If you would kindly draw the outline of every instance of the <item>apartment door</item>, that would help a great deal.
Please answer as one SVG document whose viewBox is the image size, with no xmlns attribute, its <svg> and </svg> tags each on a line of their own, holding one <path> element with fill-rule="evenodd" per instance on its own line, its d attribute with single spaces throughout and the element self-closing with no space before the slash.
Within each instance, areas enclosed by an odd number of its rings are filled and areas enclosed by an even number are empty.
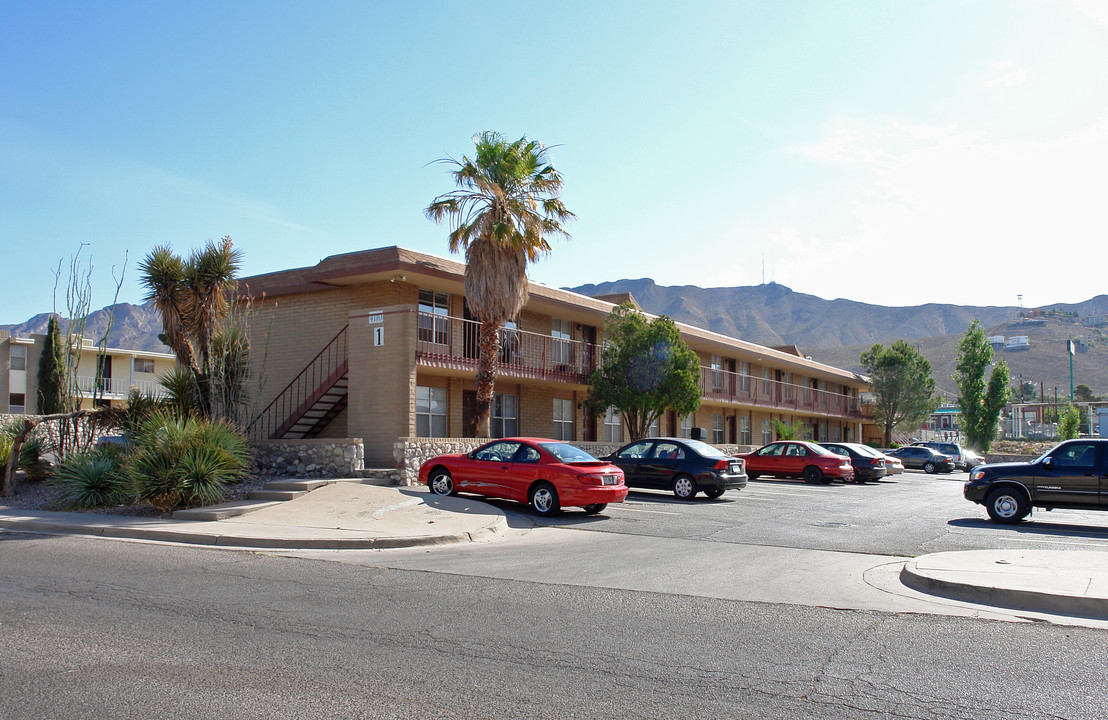
<svg viewBox="0 0 1108 720">
<path fill-rule="evenodd" d="M 477 419 L 477 403 L 475 390 L 463 390 L 462 399 L 462 437 L 471 438 L 476 437 Z"/>
</svg>

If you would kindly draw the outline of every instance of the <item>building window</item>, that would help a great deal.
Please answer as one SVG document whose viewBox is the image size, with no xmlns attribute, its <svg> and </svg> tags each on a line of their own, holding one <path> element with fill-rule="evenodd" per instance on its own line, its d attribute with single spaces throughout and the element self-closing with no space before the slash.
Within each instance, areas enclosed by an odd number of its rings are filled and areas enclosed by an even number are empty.
<svg viewBox="0 0 1108 720">
<path fill-rule="evenodd" d="M 418 437 L 447 437 L 447 390 L 443 387 L 432 387 L 416 386 L 416 433 Z"/>
<path fill-rule="evenodd" d="M 622 442 L 622 420 L 620 411 L 614 407 L 608 407 L 605 412 L 604 419 L 604 442 Z"/>
<path fill-rule="evenodd" d="M 449 322 L 448 318 L 450 298 L 449 294 L 443 292 L 420 289 L 419 294 L 418 340 L 422 342 L 429 342 L 437 344 L 449 344 Z"/>
<path fill-rule="evenodd" d="M 722 390 L 723 386 L 723 362 L 720 356 L 713 354 L 710 358 L 710 366 L 711 370 L 710 377 L 711 390 L 718 392 Z"/>
<path fill-rule="evenodd" d="M 773 434 L 770 418 L 763 418 L 762 423 L 762 444 L 764 445 L 773 441 Z"/>
<path fill-rule="evenodd" d="M 10 370 L 26 370 L 26 355 L 27 351 L 25 346 L 19 345 L 10 345 Z"/>
<path fill-rule="evenodd" d="M 147 359 L 135 359 L 135 372 L 138 373 L 153 374 L 155 371 L 154 361 Z"/>
<path fill-rule="evenodd" d="M 751 420 L 749 416 L 740 416 L 739 420 L 740 432 L 740 444 L 745 445 L 752 445 Z"/>
<path fill-rule="evenodd" d="M 568 399 L 555 398 L 553 401 L 553 439 L 568 441 L 574 439 L 574 414 L 573 401 Z"/>
<path fill-rule="evenodd" d="M 679 427 L 679 437 L 690 439 L 691 437 L 691 432 L 693 425 L 693 416 L 691 413 L 680 418 Z"/>
<path fill-rule="evenodd" d="M 494 438 L 510 437 L 518 434 L 518 401 L 515 395 L 495 393 L 491 412 L 490 433 Z"/>
<path fill-rule="evenodd" d="M 722 444 L 724 441 L 724 419 L 722 414 L 713 414 L 712 427 L 712 440 L 713 444 Z"/>
<path fill-rule="evenodd" d="M 11 393 L 9 396 L 9 414 L 23 414 L 26 412 L 25 403 L 25 395 L 22 393 Z"/>
<path fill-rule="evenodd" d="M 572 326 L 570 321 L 556 318 L 552 318 L 552 324 L 551 335 L 553 339 L 553 348 L 552 357 L 555 364 L 572 364 Z"/>
<path fill-rule="evenodd" d="M 750 389 L 750 362 L 740 361 L 739 364 L 739 387 L 742 392 L 748 393 Z"/>
</svg>

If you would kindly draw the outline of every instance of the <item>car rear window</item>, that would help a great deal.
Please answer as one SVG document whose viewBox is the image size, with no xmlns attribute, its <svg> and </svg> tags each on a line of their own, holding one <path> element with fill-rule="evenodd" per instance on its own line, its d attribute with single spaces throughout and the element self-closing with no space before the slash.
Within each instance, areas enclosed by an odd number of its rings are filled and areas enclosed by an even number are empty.
<svg viewBox="0 0 1108 720">
<path fill-rule="evenodd" d="M 563 443 L 543 443 L 539 446 L 564 463 L 585 462 L 594 462 L 598 460 L 595 457 L 581 449 L 571 445 Z"/>
<path fill-rule="evenodd" d="M 685 440 L 684 443 L 690 448 L 699 454 L 704 457 L 719 458 L 730 457 L 713 446 L 703 442 L 695 440 Z"/>
</svg>

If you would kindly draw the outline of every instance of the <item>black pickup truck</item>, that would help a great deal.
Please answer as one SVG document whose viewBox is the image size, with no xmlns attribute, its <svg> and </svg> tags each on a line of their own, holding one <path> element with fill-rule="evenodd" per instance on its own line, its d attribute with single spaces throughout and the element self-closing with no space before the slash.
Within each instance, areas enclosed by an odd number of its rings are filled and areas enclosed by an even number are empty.
<svg viewBox="0 0 1108 720">
<path fill-rule="evenodd" d="M 1108 510 L 1108 439 L 1082 439 L 1065 441 L 1031 462 L 987 464 L 974 469 L 964 487 L 964 495 L 966 499 L 985 506 L 990 517 L 999 523 L 1015 523 L 1027 518 L 1033 506 L 1050 510 L 1054 508 Z"/>
</svg>

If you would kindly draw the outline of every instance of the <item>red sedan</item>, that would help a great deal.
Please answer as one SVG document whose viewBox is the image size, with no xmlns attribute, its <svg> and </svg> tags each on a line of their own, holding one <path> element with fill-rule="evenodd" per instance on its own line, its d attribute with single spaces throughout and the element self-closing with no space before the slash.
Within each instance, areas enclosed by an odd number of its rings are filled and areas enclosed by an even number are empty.
<svg viewBox="0 0 1108 720">
<path fill-rule="evenodd" d="M 599 513 L 610 503 L 622 502 L 628 494 L 623 471 L 611 463 L 597 459 L 581 449 L 560 441 L 537 438 L 506 438 L 492 441 L 466 454 L 442 455 L 426 461 L 420 468 L 420 482 L 428 485 L 430 491 L 440 495 L 451 495 L 462 492 L 529 503 L 538 514 L 546 516 L 556 514 L 563 507 L 582 507 L 589 514 Z"/>
<path fill-rule="evenodd" d="M 807 483 L 814 484 L 822 482 L 826 483 L 837 478 L 848 482 L 854 480 L 854 471 L 848 458 L 834 453 L 812 442 L 800 441 L 777 441 L 764 446 L 758 450 L 741 456 L 745 461 L 749 479 L 753 480 L 762 475 L 778 477 L 790 477 L 803 478 Z"/>
</svg>

